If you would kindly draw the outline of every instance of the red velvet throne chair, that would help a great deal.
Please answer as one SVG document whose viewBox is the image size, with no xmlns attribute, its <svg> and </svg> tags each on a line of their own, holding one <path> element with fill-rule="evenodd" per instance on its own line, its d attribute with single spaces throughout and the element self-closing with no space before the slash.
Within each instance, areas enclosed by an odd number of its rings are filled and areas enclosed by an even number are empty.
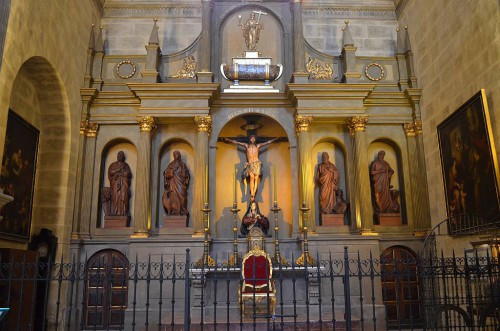
<svg viewBox="0 0 500 331">
<path fill-rule="evenodd" d="M 275 316 L 276 296 L 276 292 L 272 275 L 272 262 L 270 256 L 256 245 L 253 250 L 249 251 L 244 257 L 242 263 L 242 284 L 240 290 L 240 298 L 242 306 L 242 312 L 245 316 L 262 315 L 267 316 L 269 313 Z"/>
</svg>

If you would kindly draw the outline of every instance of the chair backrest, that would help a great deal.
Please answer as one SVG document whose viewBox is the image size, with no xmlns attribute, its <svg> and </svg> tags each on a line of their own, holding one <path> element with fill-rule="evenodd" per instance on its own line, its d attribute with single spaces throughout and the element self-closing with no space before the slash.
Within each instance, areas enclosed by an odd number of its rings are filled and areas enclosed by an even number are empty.
<svg viewBox="0 0 500 331">
<path fill-rule="evenodd" d="M 257 289 L 261 289 L 267 287 L 271 287 L 270 279 L 272 278 L 272 263 L 270 258 L 268 254 L 262 250 L 252 250 L 246 254 L 242 262 L 242 268 L 243 286 Z"/>
</svg>

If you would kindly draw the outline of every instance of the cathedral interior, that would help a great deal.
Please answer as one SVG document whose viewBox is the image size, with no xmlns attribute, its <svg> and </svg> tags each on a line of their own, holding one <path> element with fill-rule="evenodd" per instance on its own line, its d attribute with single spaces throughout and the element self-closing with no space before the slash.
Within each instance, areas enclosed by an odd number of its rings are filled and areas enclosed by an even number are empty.
<svg viewBox="0 0 500 331">
<path fill-rule="evenodd" d="M 491 224 L 500 221 L 498 156 L 500 143 L 500 6 L 499 1 L 417 0 L 89 0 L 48 2 L 7 0 L 0 5 L 0 153 L 3 162 L 0 180 L 0 246 L 7 256 L 24 256 L 7 251 L 36 251 L 40 258 L 82 262 L 100 254 L 120 254 L 130 260 L 158 261 L 165 256 L 190 254 L 193 261 L 225 260 L 235 264 L 250 250 L 251 235 L 263 236 L 263 249 L 275 257 L 301 264 L 343 255 L 345 246 L 363 256 L 381 256 L 394 250 L 416 257 L 444 221 L 466 214 L 479 215 Z M 485 110 L 488 163 L 462 161 L 462 141 L 472 153 L 483 145 L 455 132 L 442 134 L 458 109 L 479 95 Z M 496 226 L 465 234 L 436 236 L 434 245 L 446 255 L 488 245 L 495 256 L 498 250 Z M 471 184 L 460 182 L 459 176 L 471 176 Z M 447 164 L 448 147 L 452 164 Z"/>
</svg>

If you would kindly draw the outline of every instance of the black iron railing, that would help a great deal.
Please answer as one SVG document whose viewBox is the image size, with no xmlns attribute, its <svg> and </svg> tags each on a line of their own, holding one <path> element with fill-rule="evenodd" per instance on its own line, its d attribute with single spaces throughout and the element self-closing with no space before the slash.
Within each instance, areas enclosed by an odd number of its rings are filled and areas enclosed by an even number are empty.
<svg viewBox="0 0 500 331">
<path fill-rule="evenodd" d="M 293 262 L 278 261 L 268 269 L 253 265 L 262 272 L 245 278 L 240 265 L 232 266 L 227 263 L 233 252 L 215 258 L 215 265 L 193 264 L 189 250 L 184 256 L 164 255 L 142 262 L 135 258 L 130 262 L 112 256 L 80 263 L 74 261 L 45 264 L 33 264 L 2 261 L 0 268 L 0 306 L 11 308 L 9 314 L 0 324 L 0 330 L 258 330 L 385 330 L 390 329 L 427 330 L 498 330 L 500 326 L 500 273 L 498 259 L 490 257 L 436 257 L 423 261 L 404 254 L 376 258 L 349 252 L 347 246 L 342 252 L 333 252 L 323 256 L 316 254 L 314 264 L 297 265 Z M 47 295 L 43 298 L 37 298 L 36 286 L 45 286 Z M 243 283 L 258 282 L 262 288 L 243 289 Z M 35 309 L 42 309 L 42 321 L 36 318 Z"/>
</svg>

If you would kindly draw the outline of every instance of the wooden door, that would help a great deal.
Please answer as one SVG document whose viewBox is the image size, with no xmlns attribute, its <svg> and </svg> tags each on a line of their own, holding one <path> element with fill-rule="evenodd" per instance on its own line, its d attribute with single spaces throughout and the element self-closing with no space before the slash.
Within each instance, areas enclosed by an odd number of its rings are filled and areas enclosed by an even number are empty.
<svg viewBox="0 0 500 331">
<path fill-rule="evenodd" d="M 421 314 L 421 310 L 416 254 L 408 248 L 395 246 L 387 249 L 383 252 L 381 257 L 382 267 L 382 293 L 386 311 L 387 327 L 416 327 L 422 325 Z"/>
<path fill-rule="evenodd" d="M 124 322 L 124 313 L 127 306 L 128 278 L 128 262 L 125 256 L 120 252 L 113 250 L 103 250 L 93 255 L 89 260 L 87 264 L 86 298 L 85 313 L 84 315 L 85 321 L 86 328 L 111 329 L 123 326 Z"/>
</svg>

